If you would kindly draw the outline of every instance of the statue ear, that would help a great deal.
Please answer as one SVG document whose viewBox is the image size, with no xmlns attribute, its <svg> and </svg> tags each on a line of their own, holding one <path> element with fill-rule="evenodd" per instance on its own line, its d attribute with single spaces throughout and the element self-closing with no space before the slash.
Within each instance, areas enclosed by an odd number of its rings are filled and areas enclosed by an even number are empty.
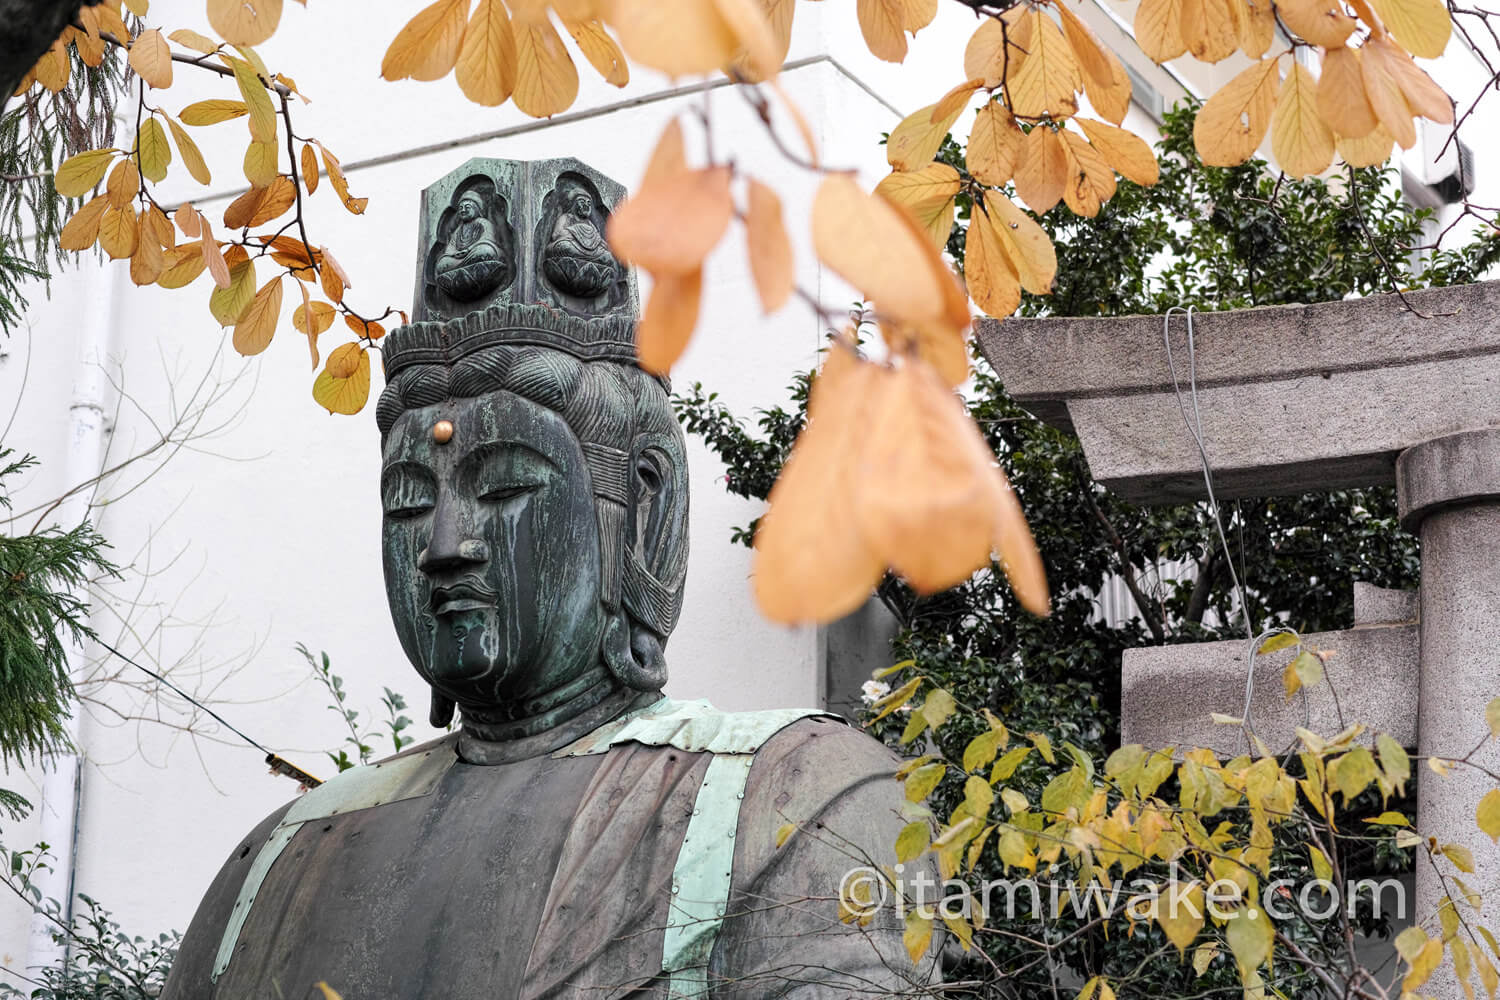
<svg viewBox="0 0 1500 1000">
<path fill-rule="evenodd" d="M 631 470 L 631 519 L 633 527 L 629 554 L 626 559 L 624 588 L 627 607 L 656 629 L 663 642 L 675 624 L 688 549 L 687 529 L 688 489 L 685 465 L 657 444 L 648 444 L 635 455 Z M 665 599 L 671 607 L 639 607 L 639 598 L 652 597 L 648 604 L 658 605 Z M 650 590 L 662 590 L 661 594 L 645 595 L 639 592 L 643 583 Z"/>
<path fill-rule="evenodd" d="M 601 643 L 601 654 L 607 668 L 624 685 L 637 691 L 659 691 L 666 683 L 667 673 L 661 642 L 648 628 L 633 621 L 622 611 L 610 612 Z"/>
<path fill-rule="evenodd" d="M 452 722 L 455 710 L 455 701 L 433 689 L 431 693 L 431 700 L 429 716 L 429 722 L 435 728 L 447 728 Z"/>
</svg>

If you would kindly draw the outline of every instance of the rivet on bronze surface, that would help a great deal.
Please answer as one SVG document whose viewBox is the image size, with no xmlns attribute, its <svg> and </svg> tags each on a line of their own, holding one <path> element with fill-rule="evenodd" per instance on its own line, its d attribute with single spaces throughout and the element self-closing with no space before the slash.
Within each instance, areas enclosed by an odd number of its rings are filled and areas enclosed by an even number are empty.
<svg viewBox="0 0 1500 1000">
<path fill-rule="evenodd" d="M 454 426 L 452 422 L 448 420 L 441 420 L 433 425 L 432 434 L 434 441 L 439 444 L 446 444 L 452 439 L 454 432 Z"/>
</svg>

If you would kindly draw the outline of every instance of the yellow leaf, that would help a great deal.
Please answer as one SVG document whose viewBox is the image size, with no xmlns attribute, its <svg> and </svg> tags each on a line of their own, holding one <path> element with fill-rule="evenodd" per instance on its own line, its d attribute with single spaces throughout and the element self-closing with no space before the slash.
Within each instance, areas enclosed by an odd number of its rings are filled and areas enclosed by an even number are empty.
<svg viewBox="0 0 1500 1000">
<path fill-rule="evenodd" d="M 752 178 L 748 183 L 748 205 L 746 216 L 747 247 L 752 275 L 764 312 L 768 314 L 777 310 L 788 300 L 795 282 L 792 247 L 784 225 L 781 201 L 772 189 Z"/>
<path fill-rule="evenodd" d="M 182 127 L 169 117 L 167 123 L 184 165 L 195 181 L 205 185 L 210 183 L 211 175 L 200 150 L 194 141 Z"/>
<path fill-rule="evenodd" d="M 253 187 L 263 187 L 271 183 L 279 172 L 279 146 L 274 142 L 251 142 L 247 147 L 243 163 L 243 173 Z"/>
<path fill-rule="evenodd" d="M 100 182 L 118 150 L 110 148 L 86 151 L 76 154 L 65 161 L 58 167 L 54 175 L 54 185 L 59 194 L 73 198 L 82 197 Z"/>
<path fill-rule="evenodd" d="M 1308 844 L 1308 851 L 1315 878 L 1322 880 L 1330 880 L 1332 876 L 1331 865 L 1323 851 L 1314 845 Z"/>
<path fill-rule="evenodd" d="M 1451 34 L 1452 26 L 1447 7 L 1439 0 L 1370 0 L 1371 5 L 1395 39 L 1416 57 L 1435 59 L 1442 55 Z"/>
<path fill-rule="evenodd" d="M 1359 139 L 1349 139 L 1339 136 L 1336 141 L 1336 149 L 1345 162 L 1356 167 L 1376 166 L 1385 163 L 1390 157 L 1394 144 L 1394 140 L 1383 126 L 1377 125 L 1369 135 Z"/>
<path fill-rule="evenodd" d="M 106 194 L 112 206 L 118 209 L 125 209 L 137 195 L 140 188 L 140 176 L 133 159 L 126 158 L 119 161 L 111 171 L 106 187 Z"/>
<path fill-rule="evenodd" d="M 1147 57 L 1158 63 L 1166 62 L 1184 53 L 1188 47 L 1181 30 L 1183 0 L 1142 0 L 1135 15 L 1134 28 L 1136 40 Z"/>
<path fill-rule="evenodd" d="M 983 84 L 983 78 L 973 78 L 956 86 L 943 96 L 932 109 L 931 118 L 934 123 L 941 119 L 946 118 L 965 107 L 968 101 Z"/>
<path fill-rule="evenodd" d="M 324 1000 L 342 1000 L 341 996 L 324 981 L 320 981 L 314 985 L 322 992 Z"/>
<path fill-rule="evenodd" d="M 759 0 L 769 32 L 771 44 L 762 57 L 768 60 L 770 66 L 778 70 L 785 61 L 790 47 L 795 5 L 795 0 Z M 757 71 L 757 67 L 751 66 L 746 54 L 741 54 L 731 66 L 729 72 L 748 82 L 759 82 L 766 78 Z"/>
<path fill-rule="evenodd" d="M 1344 12 L 1341 0 L 1277 0 L 1275 8 L 1288 29 L 1305 40 L 1330 49 L 1342 46 L 1356 27 L 1356 20 Z"/>
<path fill-rule="evenodd" d="M 319 169 L 316 154 L 311 143 L 304 143 L 300 156 L 301 163 L 302 178 L 306 192 L 311 195 L 316 190 L 319 180 Z"/>
<path fill-rule="evenodd" d="M 1402 993 L 1409 993 L 1426 982 L 1442 961 L 1444 949 L 1442 939 L 1432 938 L 1427 940 L 1421 950 L 1409 960 L 1409 969 L 1401 984 Z"/>
<path fill-rule="evenodd" d="M 966 165 L 971 175 L 982 183 L 998 187 L 1009 181 L 1015 173 L 1015 168 L 1022 151 L 1026 137 L 1016 125 L 1012 116 L 1000 104 L 992 102 L 982 107 L 976 117 L 966 150 Z"/>
<path fill-rule="evenodd" d="M 168 88 L 172 82 L 172 63 L 170 47 L 159 31 L 153 28 L 141 32 L 130 45 L 128 63 L 140 78 L 152 88 Z"/>
<path fill-rule="evenodd" d="M 160 287 L 171 289 L 181 288 L 192 282 L 205 269 L 206 263 L 199 245 L 195 242 L 179 245 L 165 252 L 164 269 L 156 281 Z"/>
<path fill-rule="evenodd" d="M 1324 122 L 1342 139 L 1360 139 L 1366 137 L 1377 127 L 1378 121 L 1367 97 L 1361 67 L 1360 50 L 1339 46 L 1325 53 L 1317 88 L 1317 109 Z"/>
<path fill-rule="evenodd" d="M 1500 838 L 1500 789 L 1491 788 L 1481 799 L 1476 809 L 1476 820 L 1480 830 L 1494 841 Z"/>
<path fill-rule="evenodd" d="M 1014 115 L 1024 118 L 1036 118 L 1047 114 L 1054 120 L 1076 113 L 1078 109 L 1076 93 L 1082 86 L 1082 74 L 1077 60 L 1057 25 L 1039 10 L 1031 14 L 1033 25 L 1030 32 L 1031 45 L 1024 63 L 1010 79 L 1009 94 Z"/>
<path fill-rule="evenodd" d="M 779 849 L 796 830 L 796 825 L 793 823 L 786 823 L 777 828 L 775 840 L 776 846 Z"/>
<path fill-rule="evenodd" d="M 222 100 L 214 99 L 196 102 L 184 108 L 179 116 L 184 124 L 192 126 L 204 126 L 229 120 L 246 115 L 250 109 L 244 101 Z"/>
<path fill-rule="evenodd" d="M 755 532 L 752 581 L 759 608 L 771 620 L 784 623 L 833 620 L 865 602 L 884 568 L 846 510 L 853 495 L 854 461 L 865 439 L 864 428 L 870 397 L 882 389 L 889 373 L 857 358 L 851 349 L 835 344 L 811 387 L 807 422 L 799 435 L 788 461 L 768 496 L 769 509 Z M 918 688 L 921 678 L 916 678 L 875 705 L 876 712 L 892 713 Z"/>
<path fill-rule="evenodd" d="M 1115 192 L 1116 184 L 1113 168 L 1086 140 L 1070 131 L 1063 130 L 1059 133 L 1063 138 L 1067 154 L 1068 176 L 1064 191 L 1065 202 L 1075 214 L 1090 217 L 1096 216 L 1100 208 Z"/>
<path fill-rule="evenodd" d="M 1196 938 L 1204 923 L 1203 915 L 1205 902 L 1203 888 L 1197 884 L 1186 886 L 1174 881 L 1168 884 L 1167 890 L 1154 899 L 1154 918 L 1170 942 L 1183 954 L 1188 946 Z"/>
<path fill-rule="evenodd" d="M 655 281 L 636 331 L 636 340 L 639 363 L 642 368 L 655 374 L 667 374 L 685 349 L 698 319 L 702 286 L 702 270 L 696 269 L 686 272 L 665 272 L 654 275 Z"/>
<path fill-rule="evenodd" d="M 902 26 L 898 0 L 857 0 L 857 16 L 860 28 L 867 47 L 871 53 L 881 60 L 897 63 L 904 61 L 907 51 L 907 42 Z"/>
<path fill-rule="evenodd" d="M 368 202 L 368 198 L 357 198 L 350 195 L 347 181 L 342 171 L 339 160 L 319 142 L 318 147 L 322 154 L 323 163 L 331 184 L 347 210 L 352 214 L 362 214 Z"/>
<path fill-rule="evenodd" d="M 908 801 L 919 802 L 928 797 L 936 787 L 946 773 L 946 765 L 942 763 L 930 763 L 917 768 L 904 779 L 905 788 L 904 793 Z"/>
<path fill-rule="evenodd" d="M 106 197 L 99 196 L 92 199 L 77 210 L 63 227 L 59 235 L 59 244 L 64 250 L 79 251 L 87 249 L 94 244 L 98 237 L 102 215 L 110 203 Z"/>
<path fill-rule="evenodd" d="M 514 29 L 517 63 L 514 102 L 523 113 L 536 118 L 549 117 L 567 109 L 578 95 L 578 73 L 561 39 L 549 21 L 516 23 Z"/>
<path fill-rule="evenodd" d="M 723 16 L 719 4 L 710 0 L 617 0 L 610 22 L 623 48 L 633 60 L 674 77 L 712 72 L 730 63 L 743 47 L 730 22 Z M 768 26 L 763 40 L 769 43 L 770 34 Z"/>
<path fill-rule="evenodd" d="M 1243 16 L 1243 0 L 1181 0 L 1182 20 L 1180 31 L 1189 51 L 1197 60 L 1215 64 L 1238 50 L 1241 22 L 1237 15 Z M 1240 2 L 1239 8 L 1232 5 Z"/>
<path fill-rule="evenodd" d="M 988 315 L 999 319 L 1009 315 L 1019 306 L 1021 291 L 1017 270 L 1009 254 L 1005 251 L 994 223 L 987 212 L 977 207 L 972 211 L 965 240 L 965 273 L 969 293 L 978 307 Z"/>
<path fill-rule="evenodd" d="M 357 343 L 342 344 L 331 352 L 324 370 L 316 378 L 312 390 L 313 399 L 330 412 L 351 415 L 359 412 L 368 400 L 371 380 L 369 353 Z"/>
<path fill-rule="evenodd" d="M 342 302 L 345 289 L 353 286 L 346 274 L 327 247 L 321 247 L 320 251 L 324 263 L 320 270 L 320 284 L 324 291 L 333 302 L 338 303 Z"/>
<path fill-rule="evenodd" d="M 726 166 L 676 172 L 663 181 L 645 185 L 615 210 L 607 222 L 608 243 L 622 260 L 656 273 L 688 274 L 697 270 L 726 230 L 733 208 L 729 190 L 730 172 Z"/>
<path fill-rule="evenodd" d="M 236 351 L 245 356 L 252 356 L 260 353 L 271 343 L 279 318 L 283 294 L 282 283 L 283 275 L 277 275 L 261 287 L 236 323 L 233 331 L 232 342 Z"/>
<path fill-rule="evenodd" d="M 927 850 L 930 840 L 930 824 L 926 821 L 918 821 L 906 825 L 899 834 L 895 844 L 897 861 L 903 863 L 918 857 Z"/>
<path fill-rule="evenodd" d="M 883 392 L 871 399 L 867 438 L 857 457 L 852 516 L 876 553 L 919 592 L 929 593 L 952 587 L 989 562 L 1003 481 L 994 466 L 993 454 L 958 399 L 928 365 L 910 360 L 891 374 Z M 889 490 L 892 481 L 906 484 L 902 491 Z"/>
<path fill-rule="evenodd" d="M 388 47 L 381 62 L 381 77 L 392 81 L 410 78 L 422 81 L 437 80 L 446 75 L 455 65 L 465 33 L 469 0 L 438 0 L 422 10 L 403 27 Z"/>
<path fill-rule="evenodd" d="M 1456 868 L 1466 873 L 1473 873 L 1475 869 L 1475 862 L 1471 851 L 1465 846 L 1455 843 L 1446 843 L 1439 848 L 1439 853 L 1446 857 Z"/>
<path fill-rule="evenodd" d="M 1129 106 L 1131 94 L 1131 84 L 1122 64 L 1113 52 L 1101 45 L 1090 29 L 1077 16 L 1066 3 L 1058 3 L 1056 7 L 1060 16 L 1063 33 L 1075 56 L 1082 72 L 1086 96 L 1096 111 L 1109 121 L 1118 125 L 1124 118 Z"/>
<path fill-rule="evenodd" d="M 248 62 L 230 57 L 229 62 L 241 94 L 247 107 L 249 131 L 253 141 L 274 145 L 277 134 L 276 114 L 270 97 L 255 69 Z"/>
<path fill-rule="evenodd" d="M 1085 118 L 1074 118 L 1075 123 L 1080 126 L 1094 147 L 1116 172 L 1135 183 L 1146 186 L 1154 185 L 1159 177 L 1159 165 L 1149 146 L 1138 136 L 1128 130 Z"/>
<path fill-rule="evenodd" d="M 1496 697 L 1488 702 L 1485 709 L 1485 720 L 1492 736 L 1500 738 L 1500 697 Z"/>
<path fill-rule="evenodd" d="M 137 138 L 137 146 L 141 171 L 146 178 L 154 182 L 160 182 L 165 178 L 172 158 L 171 148 L 168 142 L 165 131 L 156 117 L 152 116 L 144 120 Z"/>
<path fill-rule="evenodd" d="M 814 246 L 820 259 L 871 299 L 882 312 L 898 321 L 918 325 L 936 323 L 960 330 L 967 327 L 969 317 L 967 300 L 941 256 L 906 213 L 882 198 L 866 194 L 849 175 L 833 174 L 824 179 L 814 199 L 812 215 Z"/>
<path fill-rule="evenodd" d="M 735 39 L 735 48 L 732 59 L 720 63 L 719 67 L 725 67 L 727 62 L 745 66 L 750 80 L 764 80 L 774 76 L 780 69 L 781 48 L 770 26 L 762 3 L 757 0 L 711 0 L 713 5 Z"/>
<path fill-rule="evenodd" d="M 221 326 L 231 326 L 237 324 L 256 296 L 254 260 L 243 260 L 228 267 L 229 282 L 225 285 L 218 287 L 210 294 L 209 307 L 211 313 Z"/>
<path fill-rule="evenodd" d="M 1034 23 L 1026 6 L 1018 4 L 1008 10 L 999 18 L 986 17 L 967 43 L 964 58 L 964 71 L 967 78 L 982 78 L 985 88 L 996 89 L 1008 77 L 1012 79 L 1020 67 L 1030 43 L 1029 33 Z"/>
<path fill-rule="evenodd" d="M 334 308 L 326 302 L 313 301 L 295 309 L 293 317 L 293 326 L 298 331 L 311 336 L 315 336 L 327 330 L 331 325 L 336 314 Z M 307 318 L 310 311 L 312 319 L 310 326 Z"/>
<path fill-rule="evenodd" d="M 891 166 L 898 170 L 917 170 L 932 162 L 945 136 L 963 109 L 962 105 L 952 110 L 944 117 L 934 120 L 932 116 L 938 105 L 929 105 L 907 116 L 890 134 L 887 144 L 887 159 Z"/>
<path fill-rule="evenodd" d="M 1014 180 L 1016 192 L 1032 211 L 1042 216 L 1061 200 L 1068 182 L 1069 165 L 1066 143 L 1062 136 L 1046 125 L 1038 125 L 1027 134 L 1023 154 L 1018 161 Z"/>
<path fill-rule="evenodd" d="M 60 37 L 38 61 L 33 70 L 36 81 L 53 93 L 59 93 L 67 86 L 71 71 L 71 63 L 65 43 Z"/>
<path fill-rule="evenodd" d="M 629 81 L 629 70 L 628 63 L 622 51 L 596 18 L 581 22 L 565 20 L 564 25 L 583 54 L 607 82 L 617 87 L 625 87 Z"/>
<path fill-rule="evenodd" d="M 204 54 L 213 54 L 218 50 L 219 45 L 204 35 L 188 29 L 179 29 L 170 33 L 167 37 L 178 44 Z"/>
<path fill-rule="evenodd" d="M 253 46 L 262 43 L 274 34 L 281 16 L 283 4 L 282 0 L 207 0 L 207 12 L 210 25 L 227 42 L 233 45 Z"/>
<path fill-rule="evenodd" d="M 133 208 L 128 204 L 122 208 L 117 208 L 112 205 L 106 209 L 101 218 L 98 241 L 101 248 L 113 259 L 128 258 L 135 252 L 138 238 L 138 226 Z"/>
<path fill-rule="evenodd" d="M 943 163 L 932 162 L 922 169 L 909 172 L 895 171 L 880 182 L 874 192 L 907 210 L 940 251 L 945 247 L 951 230 L 955 209 L 954 200 L 960 188 L 960 176 L 954 168 Z"/>
<path fill-rule="evenodd" d="M 1198 115 L 1194 130 L 1194 145 L 1206 166 L 1236 166 L 1250 157 L 1263 139 L 1271 121 L 1279 80 L 1277 69 L 1278 56 L 1260 61 L 1241 72 L 1207 101 Z"/>
<path fill-rule="evenodd" d="M 1225 937 L 1237 964 L 1243 974 L 1253 971 L 1269 959 L 1274 938 L 1274 930 L 1269 915 L 1262 909 L 1252 903 L 1233 911 L 1225 926 Z"/>
<path fill-rule="evenodd" d="M 262 224 L 278 217 L 287 211 L 295 203 L 296 189 L 287 175 L 277 175 L 270 184 L 263 188 L 252 189 L 234 200 L 225 210 L 224 223 L 228 229 L 237 229 Z"/>
<path fill-rule="evenodd" d="M 517 56 L 514 35 L 506 8 L 501 0 L 481 0 L 464 33 L 456 67 L 456 80 L 461 90 L 472 101 L 483 106 L 498 106 L 509 98 L 514 89 L 517 67 Z"/>
<path fill-rule="evenodd" d="M 1241 24 L 1240 45 L 1245 55 L 1251 59 L 1261 59 L 1273 42 L 1276 28 L 1275 13 L 1271 0 L 1248 0 Z"/>
<path fill-rule="evenodd" d="M 922 907 L 914 907 L 906 914 L 903 935 L 903 943 L 913 964 L 919 962 L 931 944 L 933 936 L 933 914 L 931 909 L 924 913 Z"/>
</svg>

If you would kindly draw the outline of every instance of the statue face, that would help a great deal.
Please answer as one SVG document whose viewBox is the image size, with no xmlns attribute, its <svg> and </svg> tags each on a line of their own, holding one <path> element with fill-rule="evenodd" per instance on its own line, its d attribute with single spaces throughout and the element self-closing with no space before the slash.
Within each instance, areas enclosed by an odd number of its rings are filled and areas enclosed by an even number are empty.
<svg viewBox="0 0 1500 1000">
<path fill-rule="evenodd" d="M 467 708 L 499 709 L 572 680 L 597 663 L 603 625 L 598 531 L 585 459 L 577 439 L 559 414 L 510 392 L 497 391 L 481 397 L 449 401 L 403 413 L 385 437 L 382 480 L 384 569 L 387 594 L 396 629 L 406 654 L 429 684 Z M 443 419 L 453 423 L 452 439 L 442 445 L 434 439 L 433 426 Z"/>
<path fill-rule="evenodd" d="M 459 206 L 459 214 L 461 219 L 466 222 L 471 221 L 476 218 L 479 213 L 479 205 L 473 198 L 467 197 L 460 201 Z"/>
</svg>

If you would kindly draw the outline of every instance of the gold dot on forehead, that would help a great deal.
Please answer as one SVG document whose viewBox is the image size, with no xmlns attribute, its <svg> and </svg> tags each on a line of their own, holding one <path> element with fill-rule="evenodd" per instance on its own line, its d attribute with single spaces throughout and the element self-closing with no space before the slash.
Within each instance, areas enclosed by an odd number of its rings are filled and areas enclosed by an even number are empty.
<svg viewBox="0 0 1500 1000">
<path fill-rule="evenodd" d="M 433 425 L 432 432 L 433 440 L 438 444 L 446 444 L 452 439 L 454 432 L 454 426 L 452 422 L 448 420 L 440 420 Z"/>
</svg>

